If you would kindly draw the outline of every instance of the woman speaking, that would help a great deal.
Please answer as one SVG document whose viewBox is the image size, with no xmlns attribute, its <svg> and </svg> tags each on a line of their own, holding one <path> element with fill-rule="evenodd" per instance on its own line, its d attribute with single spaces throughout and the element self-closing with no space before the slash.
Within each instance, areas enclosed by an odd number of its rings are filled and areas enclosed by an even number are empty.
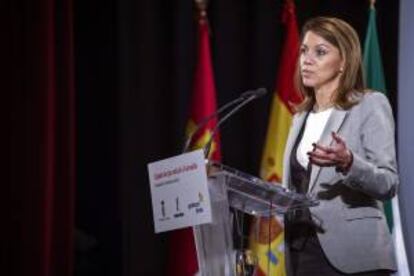
<svg viewBox="0 0 414 276">
<path fill-rule="evenodd" d="M 383 211 L 383 201 L 391 198 L 395 195 L 399 181 L 396 161 L 393 114 L 389 103 L 384 94 L 364 89 L 360 43 L 354 29 L 347 23 L 337 18 L 319 17 L 309 20 L 303 27 L 296 78 L 297 85 L 304 98 L 301 104 L 296 107 L 296 111 L 287 141 L 284 162 L 283 184 L 290 189 L 300 193 L 310 193 L 319 200 L 319 205 L 305 209 L 300 209 L 289 212 L 285 217 L 286 235 L 286 259 L 288 275 L 330 275 L 388 275 L 396 269 L 392 242 Z"/>
</svg>

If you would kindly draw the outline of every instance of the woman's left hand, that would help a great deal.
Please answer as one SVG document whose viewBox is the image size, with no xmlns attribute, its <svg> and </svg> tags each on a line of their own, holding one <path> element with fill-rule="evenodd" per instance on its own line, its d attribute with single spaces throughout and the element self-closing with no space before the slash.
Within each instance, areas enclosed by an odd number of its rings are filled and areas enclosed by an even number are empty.
<svg viewBox="0 0 414 276">
<path fill-rule="evenodd" d="M 313 151 L 308 152 L 309 157 L 309 161 L 313 164 L 323 167 L 335 166 L 339 171 L 344 172 L 348 171 L 352 163 L 353 159 L 352 152 L 348 149 L 344 139 L 339 136 L 334 132 L 332 132 L 332 136 L 334 143 L 330 146 L 325 146 L 315 143 Z"/>
</svg>

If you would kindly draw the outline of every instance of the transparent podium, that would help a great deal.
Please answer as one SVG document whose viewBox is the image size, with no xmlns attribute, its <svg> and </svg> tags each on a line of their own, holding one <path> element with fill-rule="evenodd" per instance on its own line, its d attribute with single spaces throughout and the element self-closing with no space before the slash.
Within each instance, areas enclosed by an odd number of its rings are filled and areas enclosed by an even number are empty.
<svg viewBox="0 0 414 276">
<path fill-rule="evenodd" d="M 209 177 L 208 181 L 211 203 L 213 222 L 209 224 L 200 225 L 193 228 L 197 252 L 200 276 L 209 276 L 248 275 L 243 271 L 239 271 L 236 261 L 237 256 L 233 247 L 233 223 L 231 208 L 256 217 L 267 217 L 285 213 L 289 210 L 299 208 L 314 206 L 318 204 L 317 200 L 307 195 L 299 194 L 288 190 L 278 185 L 272 184 L 255 177 L 219 163 L 210 162 L 208 166 L 209 173 Z"/>
</svg>

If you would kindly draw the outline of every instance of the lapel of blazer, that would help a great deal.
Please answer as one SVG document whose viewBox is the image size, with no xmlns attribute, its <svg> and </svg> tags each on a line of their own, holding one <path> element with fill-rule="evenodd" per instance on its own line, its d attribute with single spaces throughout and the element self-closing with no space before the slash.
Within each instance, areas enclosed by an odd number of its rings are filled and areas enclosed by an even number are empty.
<svg viewBox="0 0 414 276">
<path fill-rule="evenodd" d="M 283 174 L 283 182 L 282 182 L 285 187 L 288 188 L 289 184 L 290 174 L 290 157 L 292 153 L 292 149 L 295 143 L 307 115 L 308 112 L 302 112 L 293 120 L 292 125 L 292 127 L 287 140 L 285 148 L 285 152 L 287 153 L 284 158 L 284 166 L 285 170 Z"/>
<path fill-rule="evenodd" d="M 330 145 L 332 142 L 332 132 L 338 132 L 349 112 L 345 110 L 341 110 L 334 108 L 329 119 L 328 120 L 320 138 L 318 142 L 319 143 L 323 145 Z M 314 165 L 312 165 L 312 169 L 310 178 L 309 187 L 309 193 L 314 187 L 317 179 L 320 173 L 321 167 Z"/>
</svg>

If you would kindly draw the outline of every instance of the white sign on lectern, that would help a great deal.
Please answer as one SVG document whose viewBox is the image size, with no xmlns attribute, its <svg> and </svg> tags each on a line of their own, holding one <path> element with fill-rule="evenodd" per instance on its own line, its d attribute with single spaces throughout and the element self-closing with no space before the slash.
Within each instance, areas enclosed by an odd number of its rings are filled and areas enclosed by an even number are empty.
<svg viewBox="0 0 414 276">
<path fill-rule="evenodd" d="M 205 161 L 203 150 L 198 150 L 187 153 L 148 164 L 148 168 L 152 201 L 154 224 L 156 233 L 212 222 L 211 211 L 211 205 L 207 182 L 207 177 Z"/>
</svg>

